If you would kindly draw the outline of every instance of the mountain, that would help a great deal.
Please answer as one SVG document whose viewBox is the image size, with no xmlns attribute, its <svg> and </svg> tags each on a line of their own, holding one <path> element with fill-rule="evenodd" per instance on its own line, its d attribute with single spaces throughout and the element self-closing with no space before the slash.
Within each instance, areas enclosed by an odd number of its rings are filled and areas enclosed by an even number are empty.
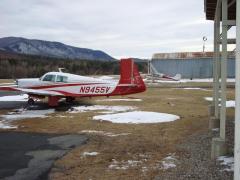
<svg viewBox="0 0 240 180">
<path fill-rule="evenodd" d="M 75 59 L 94 60 L 107 61 L 111 61 L 115 60 L 114 58 L 104 52 L 99 50 L 95 50 L 70 46 L 59 42 L 54 42 L 39 40 L 22 38 L 20 37 L 3 37 L 5 38 L 0 38 L 0 50 L 7 51 L 7 52 L 23 54 L 32 55 L 37 55 L 42 56 L 59 58 L 68 59 Z"/>
</svg>

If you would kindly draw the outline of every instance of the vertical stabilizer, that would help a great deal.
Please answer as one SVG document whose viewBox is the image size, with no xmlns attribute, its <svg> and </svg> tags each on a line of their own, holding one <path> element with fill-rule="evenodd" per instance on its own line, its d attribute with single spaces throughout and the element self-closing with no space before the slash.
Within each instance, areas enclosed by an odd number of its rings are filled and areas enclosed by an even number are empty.
<svg viewBox="0 0 240 180">
<path fill-rule="evenodd" d="M 135 86 L 139 87 L 145 88 L 145 85 L 139 72 L 136 64 L 135 64 L 133 59 L 129 58 L 130 59 L 121 59 L 120 66 L 120 77 L 119 84 L 128 84 L 137 85 Z"/>
</svg>

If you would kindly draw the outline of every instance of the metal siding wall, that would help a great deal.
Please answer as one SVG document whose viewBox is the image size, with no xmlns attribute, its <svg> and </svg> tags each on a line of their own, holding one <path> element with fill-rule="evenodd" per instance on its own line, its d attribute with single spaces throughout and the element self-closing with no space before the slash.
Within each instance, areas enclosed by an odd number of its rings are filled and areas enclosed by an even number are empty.
<svg viewBox="0 0 240 180">
<path fill-rule="evenodd" d="M 152 59 L 152 65 L 156 68 L 159 73 L 163 73 L 169 75 L 174 76 L 177 74 L 181 74 L 183 79 L 184 78 L 211 78 L 212 76 L 212 68 L 213 64 L 212 63 L 212 59 L 201 58 L 195 59 L 166 59 L 162 60 L 156 59 Z M 235 59 L 229 59 L 228 62 L 228 77 L 232 78 L 235 77 Z"/>
</svg>

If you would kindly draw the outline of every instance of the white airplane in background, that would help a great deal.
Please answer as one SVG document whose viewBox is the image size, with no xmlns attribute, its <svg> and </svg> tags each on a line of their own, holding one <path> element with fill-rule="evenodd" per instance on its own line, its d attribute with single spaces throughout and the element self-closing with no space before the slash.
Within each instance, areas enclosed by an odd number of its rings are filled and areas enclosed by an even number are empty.
<svg viewBox="0 0 240 180">
<path fill-rule="evenodd" d="M 152 74 L 148 76 L 152 77 L 157 78 L 161 80 L 170 81 L 180 81 L 181 79 L 181 74 L 177 74 L 174 76 L 173 77 L 162 73 L 159 73 L 154 66 L 150 63 L 151 73 Z"/>
<path fill-rule="evenodd" d="M 156 78 L 159 78 L 160 80 L 171 81 L 180 81 L 181 79 L 181 74 L 177 74 L 174 76 L 173 77 L 165 74 L 159 73 L 153 73 L 152 76 Z"/>
<path fill-rule="evenodd" d="M 48 96 L 48 102 L 49 106 L 58 106 L 58 103 L 61 98 L 66 98 L 66 101 L 73 101 L 75 98 L 80 97 L 110 96 L 123 95 L 133 94 L 143 92 L 147 89 L 138 71 L 137 67 L 132 59 L 121 59 L 120 64 L 120 79 L 118 83 L 112 81 L 89 77 L 83 76 L 60 72 L 51 72 L 47 73 L 40 78 L 34 78 L 16 79 L 16 85 L 12 86 L 0 86 L 0 90 L 5 91 L 17 91 L 25 93 L 29 95 L 28 104 L 34 104 L 35 99 L 42 99 Z"/>
</svg>

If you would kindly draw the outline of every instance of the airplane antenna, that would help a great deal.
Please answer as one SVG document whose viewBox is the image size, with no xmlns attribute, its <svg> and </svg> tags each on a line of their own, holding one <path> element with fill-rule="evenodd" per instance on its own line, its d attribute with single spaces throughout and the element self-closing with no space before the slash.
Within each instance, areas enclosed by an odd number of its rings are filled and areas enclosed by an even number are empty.
<svg viewBox="0 0 240 180">
<path fill-rule="evenodd" d="M 66 68 L 58 68 L 59 72 L 64 72 L 62 71 Z"/>
</svg>

